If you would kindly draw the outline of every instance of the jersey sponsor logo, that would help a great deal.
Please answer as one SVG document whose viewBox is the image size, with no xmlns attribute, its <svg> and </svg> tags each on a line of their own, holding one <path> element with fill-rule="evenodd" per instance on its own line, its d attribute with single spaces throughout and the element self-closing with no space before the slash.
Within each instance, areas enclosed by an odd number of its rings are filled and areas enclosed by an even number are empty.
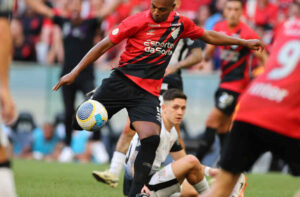
<svg viewBox="0 0 300 197">
<path fill-rule="evenodd" d="M 250 89 L 249 88 L 249 93 L 252 95 L 264 98 L 265 99 L 266 99 L 280 103 L 289 93 L 288 90 L 279 88 L 279 87 L 266 83 L 257 83 L 253 85 L 252 85 Z"/>
<path fill-rule="evenodd" d="M 115 28 L 112 32 L 112 35 L 117 35 L 119 32 L 119 28 Z"/>
<path fill-rule="evenodd" d="M 240 59 L 239 58 L 240 53 L 235 51 L 223 49 L 224 50 L 221 50 L 220 58 L 225 61 L 231 61 L 236 62 Z"/>
<path fill-rule="evenodd" d="M 149 27 L 160 27 L 160 24 L 148 24 Z"/>
<path fill-rule="evenodd" d="M 299 20 L 297 20 L 294 18 L 293 18 L 289 20 L 284 24 L 284 31 L 285 29 L 284 33 L 289 36 L 299 36 L 300 34 L 300 24 Z"/>
<path fill-rule="evenodd" d="M 218 102 L 218 106 L 222 109 L 224 109 L 231 105 L 232 105 L 232 104 L 234 101 L 234 96 L 227 93 L 228 92 L 223 92 L 221 96 L 219 97 Z"/>
<path fill-rule="evenodd" d="M 152 53 L 159 53 L 165 55 L 169 55 L 170 57 L 173 53 L 172 49 L 174 48 L 174 44 L 170 42 L 165 43 L 163 42 L 148 40 L 144 43 L 145 49 L 144 47 L 145 52 Z"/>
</svg>

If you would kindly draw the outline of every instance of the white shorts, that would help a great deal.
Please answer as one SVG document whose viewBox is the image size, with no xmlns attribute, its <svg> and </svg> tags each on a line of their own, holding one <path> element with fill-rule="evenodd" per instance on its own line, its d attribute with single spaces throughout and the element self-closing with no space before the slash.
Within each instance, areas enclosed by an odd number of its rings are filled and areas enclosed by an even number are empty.
<svg viewBox="0 0 300 197">
<path fill-rule="evenodd" d="M 150 180 L 149 184 L 148 186 L 151 192 L 151 195 L 149 196 L 158 197 L 168 197 L 172 195 L 181 191 L 180 185 L 175 176 L 173 172 L 171 164 L 169 164 L 159 171 L 154 174 Z"/>
<path fill-rule="evenodd" d="M 17 197 L 15 189 L 15 187 L 13 173 L 10 168 L 2 167 L 0 169 L 0 196 L 3 197 Z"/>
</svg>

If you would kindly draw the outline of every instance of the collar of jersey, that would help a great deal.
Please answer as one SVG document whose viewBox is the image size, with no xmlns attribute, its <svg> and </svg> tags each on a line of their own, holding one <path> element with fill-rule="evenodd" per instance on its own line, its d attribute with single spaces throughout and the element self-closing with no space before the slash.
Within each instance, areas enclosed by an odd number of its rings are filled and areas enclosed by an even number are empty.
<svg viewBox="0 0 300 197">
<path fill-rule="evenodd" d="M 151 10 L 147 10 L 149 11 L 147 13 L 148 17 L 152 23 L 157 24 L 162 24 L 167 22 L 171 23 L 174 19 L 174 17 L 176 14 L 176 12 L 175 11 L 171 11 L 169 15 L 167 20 L 160 23 L 156 23 L 153 19 L 151 14 Z"/>
</svg>

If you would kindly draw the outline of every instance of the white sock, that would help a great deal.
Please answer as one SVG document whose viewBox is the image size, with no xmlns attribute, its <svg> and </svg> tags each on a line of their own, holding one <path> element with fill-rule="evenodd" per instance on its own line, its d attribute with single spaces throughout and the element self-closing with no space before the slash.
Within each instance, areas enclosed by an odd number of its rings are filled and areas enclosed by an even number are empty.
<svg viewBox="0 0 300 197">
<path fill-rule="evenodd" d="M 115 176 L 119 177 L 123 167 L 124 163 L 125 163 L 126 155 L 120 152 L 115 151 L 113 155 L 113 158 L 112 158 L 109 171 L 115 175 Z"/>
<path fill-rule="evenodd" d="M 192 185 L 199 194 L 200 194 L 205 191 L 209 189 L 209 186 L 207 181 L 205 177 L 200 181 L 200 182 L 194 185 Z"/>
</svg>

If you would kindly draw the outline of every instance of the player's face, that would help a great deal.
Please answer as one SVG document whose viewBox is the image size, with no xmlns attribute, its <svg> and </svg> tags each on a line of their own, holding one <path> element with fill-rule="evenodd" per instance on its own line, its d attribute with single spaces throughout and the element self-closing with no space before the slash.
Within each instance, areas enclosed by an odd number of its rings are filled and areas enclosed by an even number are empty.
<svg viewBox="0 0 300 197">
<path fill-rule="evenodd" d="M 177 98 L 171 101 L 166 102 L 164 107 L 162 107 L 163 112 L 163 116 L 174 125 L 176 125 L 180 124 L 184 116 L 186 108 L 186 100 L 181 98 Z"/>
<path fill-rule="evenodd" d="M 151 3 L 151 14 L 153 19 L 156 23 L 160 23 L 161 22 L 166 21 L 171 11 L 175 8 L 175 4 L 174 1 L 170 0 L 152 0 Z"/>
<path fill-rule="evenodd" d="M 233 27 L 237 25 L 240 21 L 240 18 L 242 14 L 242 6 L 241 2 L 235 1 L 230 1 L 226 3 L 224 11 L 224 15 L 226 19 L 228 22 L 229 26 Z"/>
</svg>

